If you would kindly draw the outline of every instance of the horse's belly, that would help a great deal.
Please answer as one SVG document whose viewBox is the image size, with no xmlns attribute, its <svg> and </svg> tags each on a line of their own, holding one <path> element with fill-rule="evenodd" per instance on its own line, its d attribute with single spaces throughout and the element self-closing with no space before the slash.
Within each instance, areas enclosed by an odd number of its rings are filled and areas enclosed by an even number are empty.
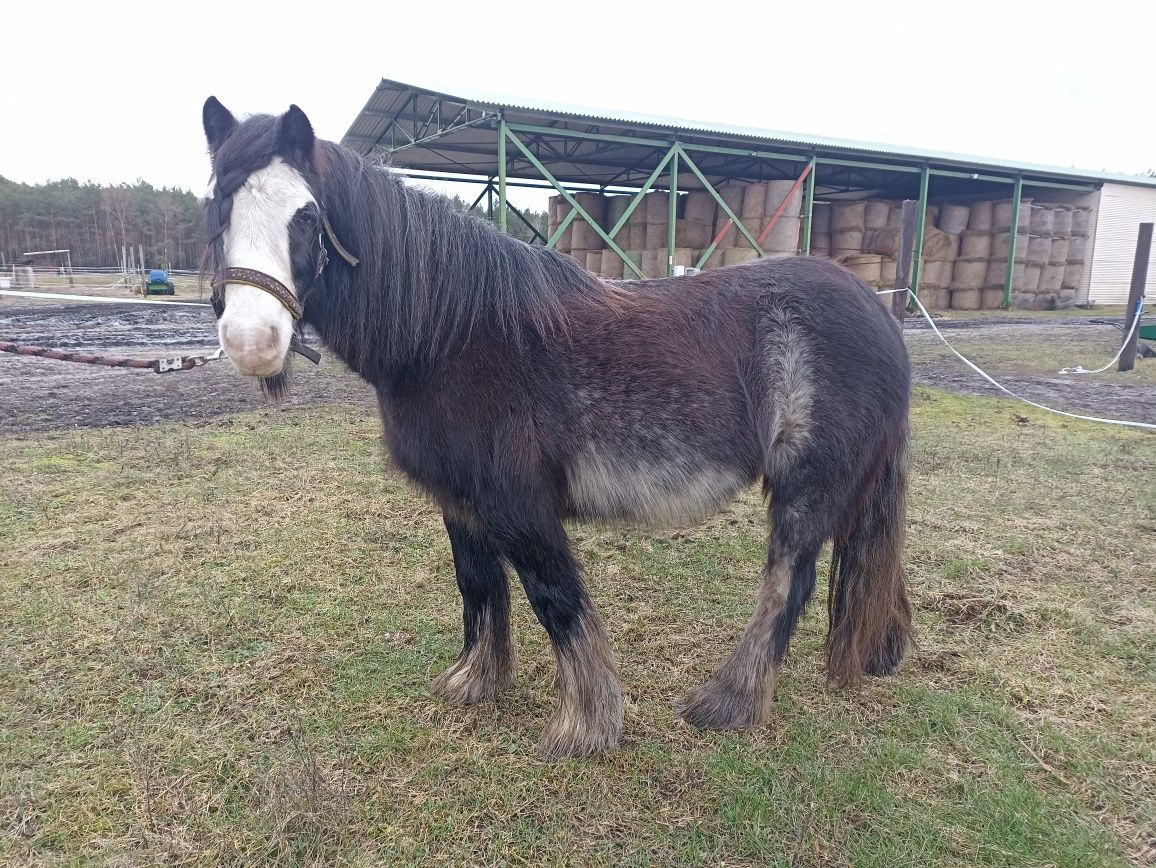
<svg viewBox="0 0 1156 868">
<path fill-rule="evenodd" d="M 576 515 L 584 518 L 635 522 L 661 526 L 682 525 L 699 521 L 725 506 L 736 492 L 752 482 L 734 468 L 712 461 L 696 460 L 690 455 L 686 461 L 663 458 L 632 458 L 617 454 L 589 449 L 576 456 L 567 471 L 570 502 Z"/>
</svg>

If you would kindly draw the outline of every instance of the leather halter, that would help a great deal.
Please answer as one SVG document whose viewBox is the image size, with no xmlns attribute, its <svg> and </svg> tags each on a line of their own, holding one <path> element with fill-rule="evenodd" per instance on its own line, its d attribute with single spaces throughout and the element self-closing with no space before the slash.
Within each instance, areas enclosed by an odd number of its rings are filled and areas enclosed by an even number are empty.
<svg viewBox="0 0 1156 868">
<path fill-rule="evenodd" d="M 294 322 L 294 329 L 290 343 L 290 350 L 306 357 L 316 364 L 320 361 L 320 353 L 305 344 L 302 338 L 300 322 L 304 312 L 302 301 L 279 280 L 270 275 L 255 269 L 240 267 L 226 267 L 224 279 L 213 284 L 214 306 L 218 319 L 224 311 L 224 289 L 227 284 L 242 284 L 260 289 L 275 297 L 291 315 Z M 338 240 L 324 211 L 321 211 L 321 221 L 324 233 L 340 256 L 352 267 L 359 266 L 359 259 L 351 254 Z M 314 278 L 319 277 L 329 260 L 323 236 L 318 235 L 319 252 Z"/>
</svg>

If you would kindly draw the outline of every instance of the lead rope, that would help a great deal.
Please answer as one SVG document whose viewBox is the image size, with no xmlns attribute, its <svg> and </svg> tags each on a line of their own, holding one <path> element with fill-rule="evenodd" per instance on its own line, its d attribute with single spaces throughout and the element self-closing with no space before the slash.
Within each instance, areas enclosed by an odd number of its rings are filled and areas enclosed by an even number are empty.
<svg viewBox="0 0 1156 868">
<path fill-rule="evenodd" d="M 1020 396 L 998 382 L 952 346 L 943 335 L 916 294 L 908 288 L 877 291 L 878 296 L 902 292 L 907 292 L 935 334 L 951 352 L 989 383 L 1007 395 L 1026 404 L 1051 413 L 1080 420 L 1151 430 L 1156 430 L 1156 424 L 1082 415 L 1055 409 Z"/>
</svg>

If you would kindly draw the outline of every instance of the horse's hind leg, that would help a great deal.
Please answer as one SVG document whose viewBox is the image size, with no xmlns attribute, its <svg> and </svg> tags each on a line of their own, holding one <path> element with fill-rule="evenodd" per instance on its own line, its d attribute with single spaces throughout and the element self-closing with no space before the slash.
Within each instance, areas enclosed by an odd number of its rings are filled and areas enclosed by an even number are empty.
<svg viewBox="0 0 1156 868">
<path fill-rule="evenodd" d="M 773 493 L 771 511 L 772 530 L 767 559 L 759 587 L 755 614 L 731 654 L 704 685 L 689 695 L 677 710 L 684 719 L 699 729 L 744 729 L 767 722 L 771 715 L 777 669 L 786 654 L 791 636 L 814 589 L 816 578 L 815 562 L 826 533 L 825 522 L 815 520 L 815 514 L 800 501 L 791 502 Z"/>
<path fill-rule="evenodd" d="M 623 716 L 623 701 L 611 647 L 602 624 L 585 589 L 560 523 L 547 529 L 519 530 L 509 534 L 502 551 L 517 571 L 535 614 L 549 634 L 557 664 L 558 705 L 546 724 L 537 748 L 546 757 L 589 756 L 618 746 Z"/>
<path fill-rule="evenodd" d="M 448 518 L 445 522 L 451 543 L 459 588 L 463 599 L 464 644 L 462 653 L 452 665 L 433 681 L 431 688 L 433 692 L 451 704 L 462 705 L 478 703 L 492 698 L 512 684 L 515 665 L 515 655 L 509 627 L 509 611 L 510 603 L 508 581 L 496 545 L 483 533 Z"/>
</svg>

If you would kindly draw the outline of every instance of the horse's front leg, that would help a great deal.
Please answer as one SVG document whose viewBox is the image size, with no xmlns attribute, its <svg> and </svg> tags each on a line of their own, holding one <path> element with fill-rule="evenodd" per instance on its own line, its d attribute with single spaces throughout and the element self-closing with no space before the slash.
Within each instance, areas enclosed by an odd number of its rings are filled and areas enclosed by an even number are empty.
<svg viewBox="0 0 1156 868">
<path fill-rule="evenodd" d="M 552 522 L 546 527 L 511 527 L 507 523 L 502 544 L 504 553 L 517 572 L 534 611 L 550 637 L 557 665 L 558 704 L 545 726 L 537 750 L 546 757 L 588 756 L 618 747 L 623 717 L 623 701 L 612 649 L 602 624 L 587 593 L 560 522 Z"/>
<path fill-rule="evenodd" d="M 463 602 L 464 645 L 458 659 L 431 684 L 432 691 L 447 702 L 457 705 L 473 704 L 493 698 L 512 685 L 515 667 L 515 653 L 509 626 L 510 597 L 507 576 L 494 542 L 483 532 L 447 517 L 445 523 L 452 547 L 457 579 Z"/>
</svg>

